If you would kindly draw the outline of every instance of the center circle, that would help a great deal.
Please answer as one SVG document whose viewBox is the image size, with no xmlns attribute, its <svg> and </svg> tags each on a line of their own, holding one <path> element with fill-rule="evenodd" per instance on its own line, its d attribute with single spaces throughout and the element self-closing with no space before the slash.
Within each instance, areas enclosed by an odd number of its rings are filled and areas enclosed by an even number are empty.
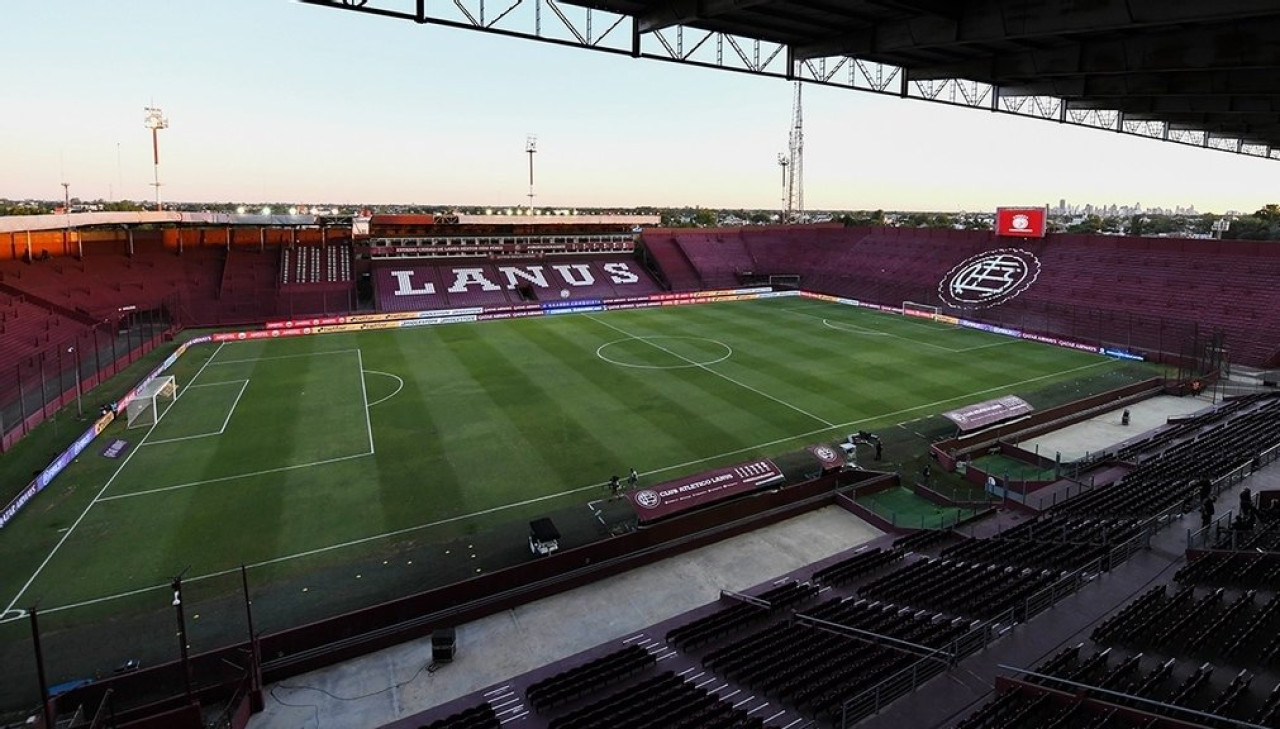
<svg viewBox="0 0 1280 729">
<path fill-rule="evenodd" d="M 734 353 L 730 346 L 717 340 L 701 337 L 663 335 L 665 336 L 631 337 L 612 341 L 597 347 L 596 356 L 608 363 L 624 367 L 643 369 L 680 369 L 709 366 L 726 360 Z M 674 360 L 671 364 L 657 364 L 639 361 L 640 357 L 627 351 L 628 343 L 637 352 L 645 350 L 664 359 Z M 697 347 L 689 347 L 687 342 L 698 342 L 714 345 L 713 352 L 697 351 Z"/>
</svg>

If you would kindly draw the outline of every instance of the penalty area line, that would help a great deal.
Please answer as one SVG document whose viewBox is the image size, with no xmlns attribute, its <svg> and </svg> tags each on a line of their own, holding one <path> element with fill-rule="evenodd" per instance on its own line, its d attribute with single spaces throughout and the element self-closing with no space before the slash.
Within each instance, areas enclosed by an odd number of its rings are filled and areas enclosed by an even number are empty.
<svg viewBox="0 0 1280 729">
<path fill-rule="evenodd" d="M 358 353 L 360 349 L 344 349 L 342 350 L 334 350 L 282 355 L 276 355 L 263 357 L 247 358 L 232 360 L 225 360 L 215 363 L 219 365 L 224 365 L 250 363 L 274 360 L 342 354 L 355 352 Z"/>
<path fill-rule="evenodd" d="M 124 459 L 100 490 L 66 531 L 7 606 L 0 615 L 8 615 L 18 602 L 69 538 L 95 505 L 104 499 L 103 496 L 132 459 L 139 452 L 163 419 L 172 409 L 172 404 L 158 415 L 138 444 Z M 219 346 L 192 379 L 194 381 L 222 349 L 222 345 Z"/>
<path fill-rule="evenodd" d="M 222 435 L 225 431 L 234 412 L 249 383 L 248 379 L 224 383 L 215 383 L 220 385 L 240 383 L 241 387 L 235 398 L 225 419 L 219 430 L 212 432 L 146 442 L 145 446 L 149 446 L 193 440 Z M 199 385 L 198 387 L 210 387 L 215 385 Z"/>
<path fill-rule="evenodd" d="M 365 373 L 363 365 L 362 353 L 360 349 L 356 349 L 358 361 L 358 370 L 362 393 L 362 402 L 364 406 L 364 410 L 368 434 L 369 448 L 369 454 L 371 455 L 375 453 L 374 441 L 369 409 L 370 407 L 367 392 Z"/>
<path fill-rule="evenodd" d="M 266 475 L 330 464 L 375 455 L 369 452 L 305 463 L 246 473 L 232 475 L 141 491 L 120 494 L 99 499 L 103 501 L 110 501 L 131 498 L 184 489 L 198 486 Z"/>
<path fill-rule="evenodd" d="M 175 402 L 180 399 L 186 387 L 190 387 L 200 376 L 205 370 L 214 360 L 222 350 L 226 343 L 224 342 L 219 344 L 213 353 L 202 365 L 188 382 L 186 386 L 178 388 L 177 392 L 174 398 Z"/>
</svg>

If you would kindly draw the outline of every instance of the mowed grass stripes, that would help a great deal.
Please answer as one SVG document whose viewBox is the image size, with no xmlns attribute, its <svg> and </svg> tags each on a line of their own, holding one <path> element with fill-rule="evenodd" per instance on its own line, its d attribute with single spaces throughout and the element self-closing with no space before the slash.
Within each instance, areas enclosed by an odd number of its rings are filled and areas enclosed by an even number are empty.
<svg viewBox="0 0 1280 729">
<path fill-rule="evenodd" d="M 274 560 L 273 574 L 289 571 L 290 556 L 323 549 L 327 563 L 358 560 L 395 542 L 434 540 L 601 497 L 605 480 L 634 466 L 651 483 L 759 455 L 774 454 L 860 430 L 888 426 L 964 404 L 1116 366 L 1097 356 L 909 319 L 794 298 L 261 341 L 199 347 L 177 369 L 182 395 L 152 431 L 112 426 L 104 438 L 124 438 L 133 444 L 128 460 L 109 461 L 92 449 L 8 530 L 0 547 L 0 597 L 57 606 L 162 583 L 187 566 L 193 576 Z M 42 569 L 39 565 L 65 535 L 65 541 Z"/>
</svg>

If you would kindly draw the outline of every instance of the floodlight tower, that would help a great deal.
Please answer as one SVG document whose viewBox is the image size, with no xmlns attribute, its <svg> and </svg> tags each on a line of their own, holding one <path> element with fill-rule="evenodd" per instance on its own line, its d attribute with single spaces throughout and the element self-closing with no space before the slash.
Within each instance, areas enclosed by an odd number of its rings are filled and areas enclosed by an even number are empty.
<svg viewBox="0 0 1280 729">
<path fill-rule="evenodd" d="M 532 215 L 534 204 L 534 155 L 536 154 L 537 140 L 536 135 L 528 135 L 526 141 L 526 151 L 529 161 L 529 190 L 528 194 L 529 202 L 529 214 Z"/>
<path fill-rule="evenodd" d="M 144 120 L 144 126 L 151 130 L 153 142 L 154 185 L 156 198 L 156 211 L 161 210 L 161 185 L 159 175 L 158 130 L 167 129 L 169 124 L 161 109 L 154 107 L 145 107 L 146 116 Z"/>
</svg>

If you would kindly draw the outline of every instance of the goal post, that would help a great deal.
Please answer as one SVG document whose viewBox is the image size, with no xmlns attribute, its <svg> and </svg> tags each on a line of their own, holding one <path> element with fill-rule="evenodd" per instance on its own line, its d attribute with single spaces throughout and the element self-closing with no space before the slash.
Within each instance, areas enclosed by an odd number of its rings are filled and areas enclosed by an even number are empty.
<svg viewBox="0 0 1280 729">
<path fill-rule="evenodd" d="M 940 307 L 932 305 L 924 304 L 908 301 L 903 301 L 901 309 L 902 315 L 933 320 L 937 322 L 940 312 Z"/>
<path fill-rule="evenodd" d="M 127 428 L 143 427 L 154 425 L 158 420 L 162 412 L 161 407 L 167 409 L 176 397 L 178 388 L 174 376 L 162 376 L 154 379 L 141 387 L 126 407 Z"/>
</svg>

